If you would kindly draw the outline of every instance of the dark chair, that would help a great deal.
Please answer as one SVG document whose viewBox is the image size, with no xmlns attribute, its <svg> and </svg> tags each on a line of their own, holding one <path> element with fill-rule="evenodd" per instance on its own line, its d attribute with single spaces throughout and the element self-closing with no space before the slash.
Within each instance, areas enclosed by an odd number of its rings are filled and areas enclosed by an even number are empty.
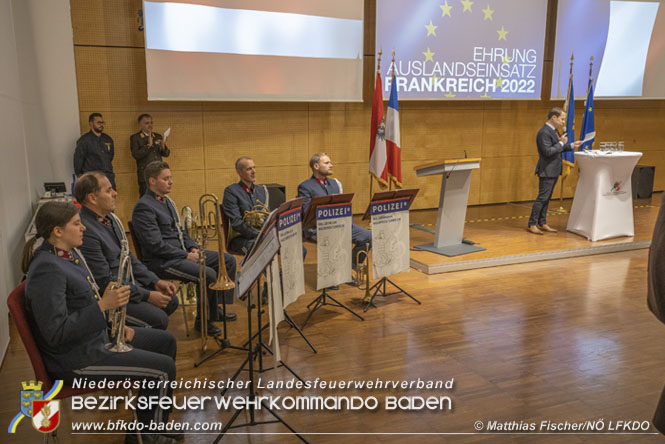
<svg viewBox="0 0 665 444">
<path fill-rule="evenodd" d="M 128 221 L 128 227 L 131 239 L 134 246 L 135 254 L 136 258 L 140 261 L 142 261 L 142 255 L 140 245 L 138 239 L 135 232 L 133 228 L 132 221 L 130 221 L 132 220 Z"/>
<path fill-rule="evenodd" d="M 235 256 L 239 256 L 244 257 L 245 253 L 241 251 L 234 250 L 230 248 L 229 239 L 229 235 L 228 237 L 229 232 L 230 222 L 228 218 L 224 212 L 221 203 L 220 206 L 220 212 L 224 237 L 226 241 L 225 248 L 227 252 Z"/>
<path fill-rule="evenodd" d="M 9 311 L 23 343 L 30 360 L 35 376 L 35 380 L 42 383 L 42 389 L 44 393 L 48 393 L 54 386 L 54 381 L 47 372 L 39 350 L 29 325 L 25 310 L 26 303 L 25 298 L 25 281 L 12 291 L 8 298 L 7 303 Z M 95 389 L 75 389 L 68 385 L 63 385 L 62 390 L 52 399 L 65 399 L 75 396 L 81 396 L 98 390 Z M 44 443 L 48 442 L 48 438 L 49 434 L 44 434 Z M 56 437 L 57 429 L 52 432 L 52 437 Z"/>
<path fill-rule="evenodd" d="M 185 295 L 191 285 L 184 284 L 180 281 L 176 280 L 172 280 L 178 287 L 177 291 L 179 295 L 180 299 L 179 304 L 181 306 L 185 325 L 186 332 L 186 336 L 189 337 L 189 331 L 188 324 L 187 315 L 185 307 Z M 130 235 L 134 247 L 136 258 L 140 261 L 142 261 L 141 246 L 137 235 L 135 231 L 131 220 L 127 222 Z"/>
<path fill-rule="evenodd" d="M 34 339 L 25 311 L 26 304 L 25 295 L 25 281 L 12 291 L 7 300 L 9 311 L 31 362 L 35 376 L 35 380 L 42 382 L 42 389 L 44 393 L 48 393 L 53 387 L 55 383 L 48 373 L 46 369 L 38 347 Z M 63 383 L 63 387 L 53 399 L 58 400 L 66 399 L 75 396 L 82 396 L 86 394 L 98 391 L 98 389 L 77 389 Z M 57 428 L 50 435 L 57 441 Z M 48 442 L 49 434 L 44 434 L 44 443 Z M 142 443 L 142 437 L 138 436 L 139 443 Z M 132 391 L 129 389 L 129 396 L 132 397 Z M 135 411 L 133 419 L 137 419 Z"/>
</svg>

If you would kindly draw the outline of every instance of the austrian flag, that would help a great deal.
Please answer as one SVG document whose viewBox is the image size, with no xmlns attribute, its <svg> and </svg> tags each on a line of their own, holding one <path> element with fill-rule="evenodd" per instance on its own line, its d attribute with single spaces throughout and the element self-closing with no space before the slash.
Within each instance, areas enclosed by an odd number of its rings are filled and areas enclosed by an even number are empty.
<svg viewBox="0 0 665 444">
<path fill-rule="evenodd" d="M 398 101 L 395 77 L 393 72 L 391 87 L 391 91 L 387 110 L 386 123 L 386 139 L 387 167 L 389 178 L 395 183 L 398 188 L 402 188 L 401 153 Z"/>
<path fill-rule="evenodd" d="M 371 120 L 370 139 L 370 154 L 369 167 L 370 173 L 374 175 L 382 187 L 388 186 L 388 177 L 384 114 L 383 108 L 382 85 L 380 74 L 377 71 L 376 79 L 376 83 L 373 101 Z"/>
</svg>

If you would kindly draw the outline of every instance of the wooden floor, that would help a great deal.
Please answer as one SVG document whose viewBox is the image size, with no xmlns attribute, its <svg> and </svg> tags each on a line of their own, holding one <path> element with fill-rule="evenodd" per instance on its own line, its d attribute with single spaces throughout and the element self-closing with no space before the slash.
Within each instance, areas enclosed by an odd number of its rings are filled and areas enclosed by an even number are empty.
<svg viewBox="0 0 665 444">
<path fill-rule="evenodd" d="M 533 443 L 576 443 L 581 442 L 624 443 L 663 442 L 661 435 L 550 435 L 474 434 L 475 421 L 558 422 L 650 420 L 665 380 L 665 329 L 646 308 L 647 249 L 619 253 L 430 275 L 414 271 L 395 276 L 393 280 L 423 302 L 422 306 L 401 295 L 378 301 L 378 308 L 369 310 L 363 323 L 340 309 L 324 308 L 316 312 L 305 332 L 320 353 L 314 354 L 292 328 L 280 326 L 282 358 L 301 378 L 331 380 L 447 380 L 454 377 L 454 390 L 377 390 L 373 391 L 261 390 L 261 394 L 292 396 L 323 395 L 376 396 L 382 403 L 385 396 L 451 396 L 453 411 L 431 412 L 386 411 L 381 405 L 376 411 L 279 411 L 285 420 L 314 443 Z M 169 329 L 179 340 L 178 377 L 223 380 L 231 376 L 246 355 L 241 352 L 229 351 L 195 369 L 192 363 L 200 357 L 197 336 L 186 337 L 181 311 L 172 315 Z M 33 377 L 29 361 L 13 325 L 12 339 L 0 373 L 0 423 L 6 427 L 19 408 L 20 382 Z M 60 443 L 123 443 L 122 435 L 71 435 L 71 421 L 131 418 L 127 412 L 78 413 L 74 417 L 66 401 L 60 432 Z M 297 438 L 273 434 L 287 431 L 278 424 L 236 430 L 264 434 L 226 436 L 222 443 L 296 443 Z M 211 408 L 197 412 L 174 412 L 171 418 L 177 421 L 227 421 L 232 413 Z M 36 443 L 41 437 L 25 419 L 14 436 L 7 435 L 1 442 Z M 232 308 L 241 316 L 230 328 L 234 345 L 246 339 L 246 316 L 240 303 Z M 360 290 L 344 285 L 332 295 L 359 311 Z M 311 289 L 288 309 L 297 321 L 303 321 L 307 305 L 317 294 Z M 262 374 L 263 380 L 288 380 L 292 376 L 283 368 Z M 186 435 L 185 443 L 211 443 L 215 435 Z M 216 395 L 217 391 L 181 390 L 175 396 Z M 313 271 L 315 257 L 309 249 L 306 268 Z M 427 435 L 401 435 L 395 433 L 431 433 Z"/>
<path fill-rule="evenodd" d="M 560 231 L 539 236 L 527 233 L 526 228 L 531 209 L 531 202 L 470 207 L 467 212 L 464 237 L 475 242 L 487 250 L 454 257 L 449 257 L 425 251 L 411 250 L 411 263 L 413 267 L 428 274 L 492 266 L 543 260 L 543 256 L 558 257 L 597 254 L 594 250 L 615 251 L 648 247 L 661 199 L 661 193 L 656 193 L 649 199 L 636 199 L 633 205 L 635 235 L 592 242 L 581 236 L 566 231 L 572 199 L 551 202 L 548 217 L 549 225 Z M 436 227 L 436 212 L 431 210 L 411 212 L 411 224 L 419 224 L 433 231 Z M 432 243 L 434 236 L 424 231 L 411 228 L 411 246 Z"/>
</svg>

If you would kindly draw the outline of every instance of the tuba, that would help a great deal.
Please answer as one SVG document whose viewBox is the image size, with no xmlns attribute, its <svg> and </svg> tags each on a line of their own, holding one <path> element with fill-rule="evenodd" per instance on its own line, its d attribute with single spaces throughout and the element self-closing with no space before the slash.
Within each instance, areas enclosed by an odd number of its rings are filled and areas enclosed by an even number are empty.
<svg viewBox="0 0 665 444">
<path fill-rule="evenodd" d="M 110 343 L 106 344 L 106 348 L 110 351 L 115 352 L 127 352 L 133 349 L 130 345 L 126 344 L 124 338 L 125 334 L 126 312 L 127 306 L 125 306 L 115 308 L 109 311 L 109 315 L 111 323 Z M 121 249 L 117 281 L 114 285 L 114 289 L 122 286 L 127 278 L 131 278 L 132 272 L 131 259 L 127 240 L 123 239 L 121 242 Z"/>
</svg>

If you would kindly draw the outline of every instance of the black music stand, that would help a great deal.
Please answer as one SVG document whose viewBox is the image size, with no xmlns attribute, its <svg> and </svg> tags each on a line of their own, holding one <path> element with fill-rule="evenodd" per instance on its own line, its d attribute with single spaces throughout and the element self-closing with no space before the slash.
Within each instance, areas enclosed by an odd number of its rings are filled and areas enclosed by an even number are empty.
<svg viewBox="0 0 665 444">
<path fill-rule="evenodd" d="M 255 384 L 255 373 L 270 370 L 262 368 L 262 354 L 264 349 L 272 354 L 272 352 L 262 341 L 262 328 L 259 328 L 257 344 L 253 344 L 252 323 L 252 309 L 256 308 L 259 327 L 261 323 L 261 276 L 266 270 L 279 250 L 279 243 L 275 229 L 271 237 L 267 229 L 264 236 L 259 236 L 255 245 L 264 244 L 259 248 L 253 248 L 243 262 L 245 266 L 237 276 L 236 286 L 239 299 L 247 299 L 248 338 L 249 336 L 248 356 L 230 380 L 235 380 L 241 371 L 245 370 L 246 364 L 249 375 L 249 399 L 253 402 L 258 395 Z M 276 412 L 269 408 L 265 401 L 261 401 L 261 407 L 271 414 L 276 419 L 267 421 L 256 421 L 255 402 L 245 403 L 245 407 L 237 409 L 214 441 L 215 444 L 221 440 L 229 429 L 276 423 L 281 423 L 301 440 L 305 443 L 309 442 L 280 417 Z M 247 410 L 249 414 L 249 419 L 247 423 L 234 425 L 233 424 L 243 410 Z M 253 305 L 247 296 L 253 287 L 256 287 L 257 299 L 257 306 Z M 292 373 L 295 377 L 304 382 L 301 378 L 280 360 L 280 364 Z M 254 362 L 257 358 L 259 362 L 259 369 L 254 369 Z M 226 392 L 226 388 L 222 392 L 222 396 Z M 245 280 L 242 284 L 241 279 Z"/>
<path fill-rule="evenodd" d="M 272 211 L 266 220 L 257 238 L 257 244 L 259 238 L 263 239 L 268 229 L 275 225 L 280 215 L 293 209 L 302 207 L 305 198 L 295 198 L 281 204 L 278 208 Z M 286 324 L 295 329 L 312 350 L 315 354 L 318 352 L 306 336 L 300 327 L 298 326 L 285 309 L 283 309 Z M 269 323 L 263 324 L 259 323 L 260 328 L 258 332 L 253 335 L 252 340 L 262 331 L 269 326 Z M 254 248 L 244 257 L 240 264 L 244 264 L 245 258 L 249 256 L 254 249 Z M 242 345 L 246 347 L 249 342 L 249 340 Z M 283 282 L 280 280 L 282 287 L 282 295 L 283 293 Z"/>
<path fill-rule="evenodd" d="M 387 277 L 384 276 L 368 289 L 367 294 L 372 293 L 370 297 L 367 301 L 363 300 L 364 303 L 363 312 L 367 312 L 370 306 L 375 306 L 373 302 L 376 296 L 380 296 L 385 297 L 402 293 L 421 305 L 422 303 L 405 290 L 400 287 Z M 409 209 L 419 190 L 420 189 L 400 189 L 388 191 L 378 192 L 374 194 L 363 216 L 362 220 L 366 220 L 371 218 L 371 207 L 373 203 L 402 198 L 409 198 Z M 388 293 L 386 289 L 387 282 L 398 289 L 398 291 Z M 370 274 L 369 259 L 367 273 Z"/>
<path fill-rule="evenodd" d="M 318 206 L 323 205 L 346 203 L 350 203 L 354 195 L 353 193 L 348 193 L 344 194 L 338 194 L 313 197 L 303 219 L 303 230 L 316 224 L 316 210 Z M 327 305 L 344 309 L 364 322 L 364 318 L 336 299 L 328 294 L 326 288 L 323 288 L 321 294 L 307 305 L 309 311 L 305 320 L 300 328 L 304 329 L 314 312 L 320 308 Z M 333 301 L 328 303 L 328 300 Z"/>
</svg>

